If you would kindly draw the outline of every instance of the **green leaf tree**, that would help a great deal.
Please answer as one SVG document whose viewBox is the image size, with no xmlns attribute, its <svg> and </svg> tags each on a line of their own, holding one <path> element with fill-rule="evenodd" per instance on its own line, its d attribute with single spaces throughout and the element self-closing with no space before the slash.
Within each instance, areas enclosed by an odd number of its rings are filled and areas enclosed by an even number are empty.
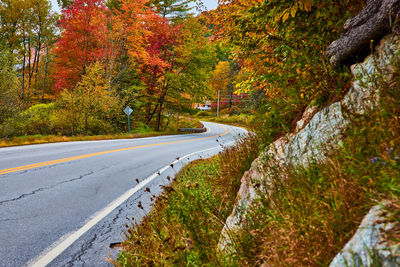
<svg viewBox="0 0 400 267">
<path fill-rule="evenodd" d="M 151 4 L 155 6 L 157 9 L 159 14 L 163 17 L 168 18 L 174 20 L 182 19 L 186 17 L 188 14 L 193 8 L 193 3 L 196 1 L 192 0 L 152 0 Z"/>
</svg>

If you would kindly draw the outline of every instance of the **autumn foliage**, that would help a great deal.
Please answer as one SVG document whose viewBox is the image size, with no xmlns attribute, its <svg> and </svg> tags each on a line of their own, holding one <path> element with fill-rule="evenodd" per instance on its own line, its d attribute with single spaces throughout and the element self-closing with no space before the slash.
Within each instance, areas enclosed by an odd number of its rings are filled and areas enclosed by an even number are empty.
<svg viewBox="0 0 400 267">
<path fill-rule="evenodd" d="M 72 89 L 85 73 L 88 65 L 93 62 L 104 59 L 105 55 L 105 47 L 107 27 L 106 8 L 102 0 L 75 0 L 63 12 L 62 18 L 59 21 L 59 26 L 61 30 L 61 35 L 56 44 L 55 51 L 56 57 L 55 66 L 56 70 L 55 74 L 56 80 L 55 87 L 55 91 L 59 92 L 66 89 Z"/>
</svg>

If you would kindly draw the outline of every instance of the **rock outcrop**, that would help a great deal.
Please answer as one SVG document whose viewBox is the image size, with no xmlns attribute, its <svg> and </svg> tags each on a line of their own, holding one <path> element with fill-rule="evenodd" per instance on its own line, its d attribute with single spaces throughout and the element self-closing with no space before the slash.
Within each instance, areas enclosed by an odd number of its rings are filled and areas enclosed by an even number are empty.
<svg viewBox="0 0 400 267">
<path fill-rule="evenodd" d="M 315 114 L 315 107 L 308 108 L 299 122 L 295 132 L 277 140 L 268 147 L 253 163 L 250 170 L 246 172 L 242 178 L 242 183 L 237 197 L 237 201 L 232 213 L 227 219 L 225 226 L 222 232 L 219 245 L 221 250 L 231 250 L 234 242 L 232 233 L 241 229 L 246 220 L 246 215 L 250 206 L 257 204 L 258 192 L 268 193 L 274 189 L 269 186 L 272 172 L 277 169 L 288 168 L 295 166 L 307 166 L 312 159 L 324 160 L 325 155 L 337 147 L 344 131 L 351 122 L 351 116 L 364 114 L 366 110 L 373 109 L 378 99 L 378 88 L 375 84 L 376 79 L 385 79 L 389 77 L 391 72 L 390 63 L 400 56 L 395 52 L 400 50 L 400 39 L 393 35 L 387 35 L 381 42 L 374 53 L 366 58 L 363 63 L 357 64 L 350 67 L 355 78 L 351 88 L 342 101 L 331 104 Z"/>
<path fill-rule="evenodd" d="M 400 266 L 400 248 L 399 244 L 391 244 L 388 240 L 385 233 L 389 232 L 396 227 L 399 227 L 398 223 L 386 221 L 384 205 L 375 205 L 363 219 L 357 231 L 350 241 L 345 246 L 341 252 L 334 258 L 329 267 L 338 267 L 353 266 L 357 267 L 366 266 L 380 266 L 391 267 Z"/>
</svg>

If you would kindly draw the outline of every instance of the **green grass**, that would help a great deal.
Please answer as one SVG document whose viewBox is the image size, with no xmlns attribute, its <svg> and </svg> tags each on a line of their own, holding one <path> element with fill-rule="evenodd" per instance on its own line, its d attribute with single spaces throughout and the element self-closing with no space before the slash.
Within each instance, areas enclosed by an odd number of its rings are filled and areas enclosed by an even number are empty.
<svg viewBox="0 0 400 267">
<path fill-rule="evenodd" d="M 149 215 L 144 218 L 141 224 L 132 226 L 127 233 L 127 239 L 123 244 L 124 251 L 120 253 L 118 259 L 112 261 L 115 265 L 124 266 L 174 265 L 199 266 L 205 263 L 210 266 L 217 265 L 224 265 L 224 257 L 218 257 L 217 245 L 220 233 L 227 217 L 230 213 L 235 202 L 237 192 L 240 186 L 240 179 L 244 171 L 248 169 L 254 157 L 258 152 L 257 145 L 253 137 L 245 141 L 241 142 L 238 146 L 210 159 L 193 162 L 181 171 L 171 185 L 165 188 L 165 192 L 157 199 Z"/>
</svg>

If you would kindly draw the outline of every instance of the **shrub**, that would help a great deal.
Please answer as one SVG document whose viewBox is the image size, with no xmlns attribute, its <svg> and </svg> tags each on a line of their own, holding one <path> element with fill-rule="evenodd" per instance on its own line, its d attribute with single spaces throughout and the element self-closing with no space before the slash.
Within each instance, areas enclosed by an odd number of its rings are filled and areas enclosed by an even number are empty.
<svg viewBox="0 0 400 267">
<path fill-rule="evenodd" d="M 2 127 L 1 136 L 8 137 L 20 135 L 31 135 L 40 134 L 45 135 L 53 133 L 53 120 L 54 114 L 53 114 L 56 109 L 55 103 L 48 104 L 40 104 L 34 105 L 29 108 L 21 113 L 17 113 L 12 117 L 5 121 Z"/>
<path fill-rule="evenodd" d="M 114 131 L 110 118 L 116 112 L 121 112 L 122 108 L 114 92 L 109 90 L 107 81 L 104 77 L 102 67 L 98 62 L 89 67 L 87 73 L 72 91 L 63 91 L 57 103 L 59 107 L 58 115 L 62 123 L 60 127 L 62 131 L 72 135 L 81 134 L 89 135 L 91 134 L 110 133 Z"/>
<path fill-rule="evenodd" d="M 195 117 L 204 117 L 213 116 L 213 113 L 210 111 L 200 111 L 202 110 L 198 111 L 195 115 Z"/>
</svg>

